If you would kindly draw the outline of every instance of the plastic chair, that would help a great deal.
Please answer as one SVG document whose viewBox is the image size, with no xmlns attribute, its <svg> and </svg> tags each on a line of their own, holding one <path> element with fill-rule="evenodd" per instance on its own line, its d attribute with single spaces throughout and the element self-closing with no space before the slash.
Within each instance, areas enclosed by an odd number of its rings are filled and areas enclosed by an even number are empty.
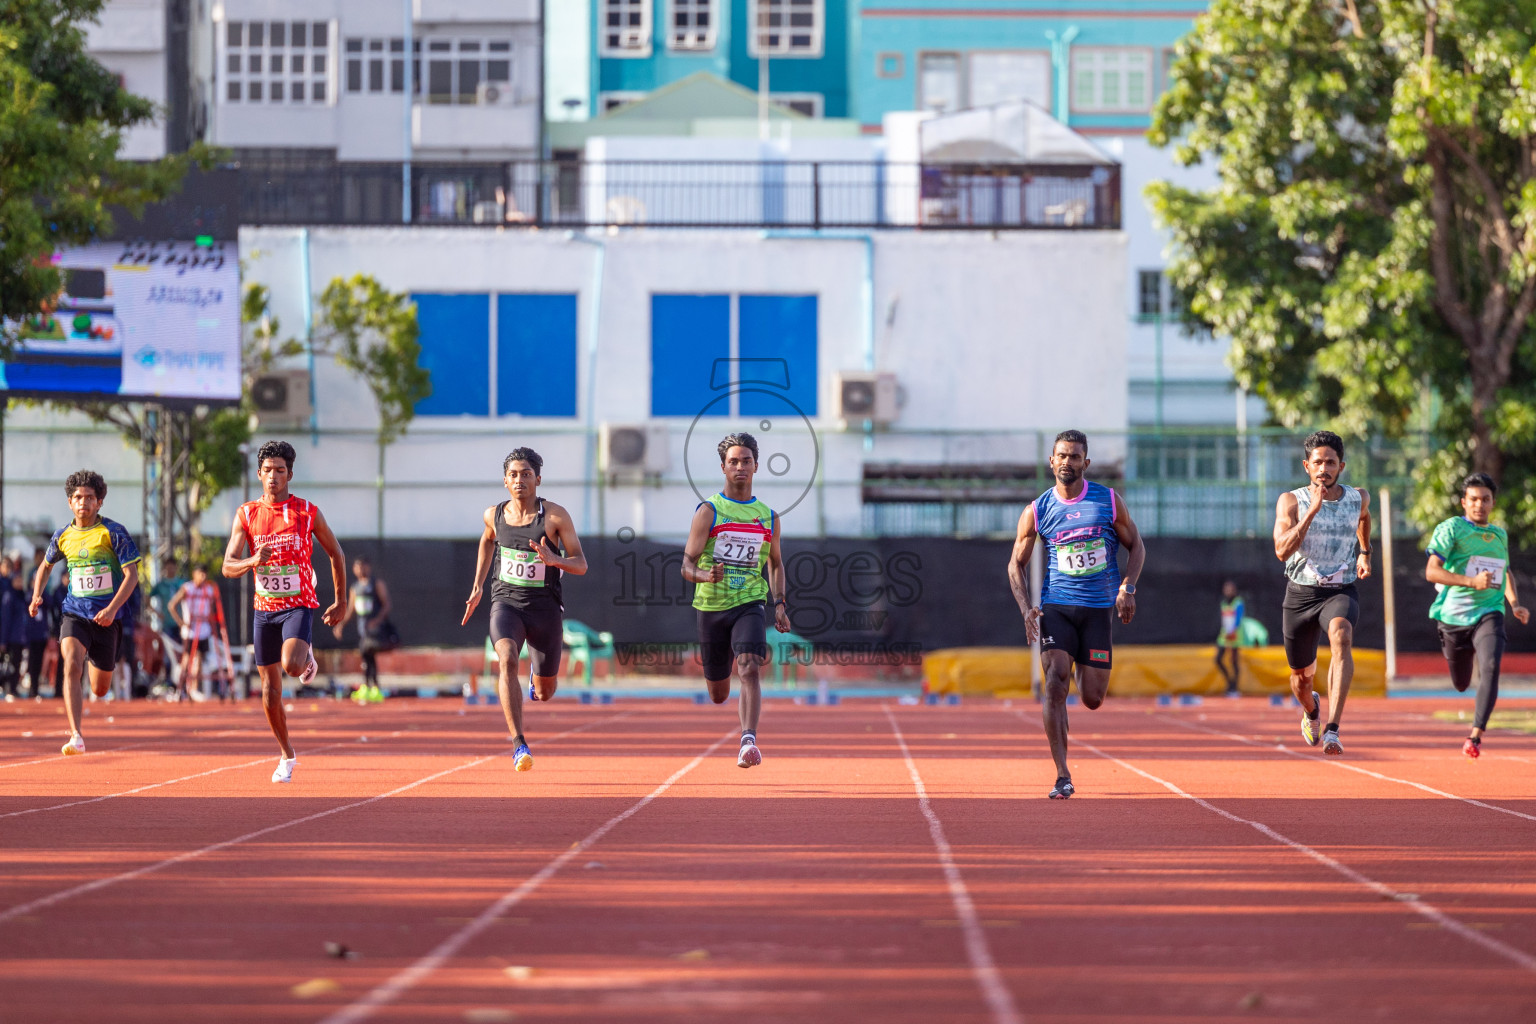
<svg viewBox="0 0 1536 1024">
<path fill-rule="evenodd" d="M 591 687 L 593 679 L 593 663 L 595 659 L 605 659 L 607 663 L 607 677 L 611 679 L 615 673 L 615 652 L 613 635 L 609 632 L 596 630 L 576 620 L 565 620 L 563 631 L 563 644 L 570 652 L 570 671 L 574 672 L 576 663 L 581 661 L 583 685 Z"/>
<path fill-rule="evenodd" d="M 1238 647 L 1260 647 L 1269 645 L 1269 631 L 1256 619 L 1245 616 L 1239 626 L 1238 631 Z"/>
<path fill-rule="evenodd" d="M 808 664 L 815 653 L 811 642 L 792 632 L 786 632 L 768 640 L 768 645 L 772 659 L 773 669 L 773 681 L 775 685 L 782 685 L 787 674 L 792 685 L 798 685 L 798 671 L 802 664 Z"/>
</svg>

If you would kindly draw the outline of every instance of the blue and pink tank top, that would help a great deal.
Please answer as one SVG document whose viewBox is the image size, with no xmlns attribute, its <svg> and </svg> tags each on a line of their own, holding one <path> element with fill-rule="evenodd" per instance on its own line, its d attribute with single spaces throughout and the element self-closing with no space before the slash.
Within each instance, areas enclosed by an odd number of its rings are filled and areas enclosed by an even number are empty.
<svg viewBox="0 0 1536 1024">
<path fill-rule="evenodd" d="M 1113 490 L 1095 482 L 1087 482 L 1076 499 L 1061 499 L 1053 486 L 1034 501 L 1035 528 L 1043 543 L 1046 568 L 1041 597 L 1041 604 L 1070 605 L 1089 607 L 1113 607 L 1122 579 L 1117 558 L 1119 540 L 1113 525 L 1117 509 L 1117 500 Z"/>
</svg>

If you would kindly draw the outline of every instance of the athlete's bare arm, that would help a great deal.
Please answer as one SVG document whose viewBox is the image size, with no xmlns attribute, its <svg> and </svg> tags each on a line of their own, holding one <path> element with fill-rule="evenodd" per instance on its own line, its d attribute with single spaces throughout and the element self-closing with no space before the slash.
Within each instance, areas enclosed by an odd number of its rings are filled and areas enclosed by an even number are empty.
<svg viewBox="0 0 1536 1024">
<path fill-rule="evenodd" d="M 368 621 L 368 626 L 370 630 L 376 629 L 378 625 L 385 621 L 392 609 L 392 604 L 388 588 L 383 580 L 375 578 L 374 581 L 377 607 L 373 615 Z"/>
<path fill-rule="evenodd" d="M 791 632 L 791 625 L 787 609 L 786 585 L 780 538 L 780 517 L 774 515 L 767 564 L 770 593 L 773 605 L 775 627 L 782 633 Z"/>
<path fill-rule="evenodd" d="M 267 544 L 257 546 L 250 557 L 242 559 L 241 554 L 247 548 L 250 539 L 237 513 L 233 524 L 231 534 L 221 566 L 222 575 L 227 578 L 239 578 L 270 558 L 272 553 L 271 546 Z"/>
<path fill-rule="evenodd" d="M 583 553 L 580 542 L 568 512 L 561 505 L 545 500 L 546 523 L 553 528 L 565 553 L 563 557 L 547 542 L 547 538 L 542 536 L 530 542 L 530 547 L 538 554 L 541 561 L 570 575 L 584 575 L 589 568 Z"/>
<path fill-rule="evenodd" d="M 127 601 L 138 584 L 139 570 L 140 563 L 136 561 L 123 568 L 124 578 L 122 583 L 107 606 L 92 618 L 99 626 L 110 626 L 116 619 L 117 613 Z"/>
<path fill-rule="evenodd" d="M 1477 590 L 1485 590 L 1492 587 L 1492 572 L 1485 570 L 1473 576 L 1453 573 L 1444 568 L 1444 562 L 1439 554 L 1430 553 L 1424 576 L 1428 582 L 1445 586 L 1462 586 Z M 1511 574 L 1506 571 L 1506 595 L 1513 584 Z"/>
<path fill-rule="evenodd" d="M 340 620 L 347 602 L 346 597 L 346 566 L 342 549 L 320 510 L 316 506 L 313 530 L 315 539 L 319 541 L 329 558 L 333 585 L 333 601 L 322 615 L 322 620 L 326 625 L 335 626 Z"/>
<path fill-rule="evenodd" d="M 1530 617 L 1530 612 L 1519 603 L 1513 572 L 1506 568 L 1505 575 L 1505 586 L 1504 595 L 1510 606 L 1513 616 L 1522 624 L 1528 624 Z"/>
<path fill-rule="evenodd" d="M 689 537 L 686 543 L 681 571 L 684 580 L 695 583 L 718 582 L 724 579 L 724 566 L 717 562 L 708 569 L 699 568 L 698 562 L 708 541 L 714 518 L 714 509 L 707 503 L 701 503 L 696 510 L 691 523 Z"/>
<path fill-rule="evenodd" d="M 484 528 L 478 544 L 476 572 L 471 593 L 466 603 L 466 609 L 460 626 L 466 625 L 482 597 L 483 585 L 489 571 L 492 557 L 495 549 L 496 527 L 494 520 L 498 506 L 492 506 L 486 509 L 483 518 Z"/>
<path fill-rule="evenodd" d="M 1370 533 L 1372 521 L 1369 509 L 1370 496 L 1366 488 L 1358 488 L 1361 498 L 1361 511 L 1357 529 L 1357 539 L 1359 551 L 1357 558 L 1357 578 L 1366 579 L 1371 576 L 1371 565 L 1370 560 L 1371 546 Z"/>
<path fill-rule="evenodd" d="M 1122 574 L 1122 587 L 1117 595 L 1115 606 L 1122 623 L 1131 623 L 1136 610 L 1136 599 L 1134 594 L 1125 592 L 1124 584 L 1135 586 L 1143 569 L 1146 554 L 1144 541 L 1132 519 L 1125 502 L 1117 496 L 1114 528 L 1119 541 L 1128 551 L 1127 564 Z"/>
<path fill-rule="evenodd" d="M 1041 611 L 1031 605 L 1028 577 L 1028 567 L 1037 538 L 1037 533 L 1033 502 L 1025 508 L 1018 522 L 1016 538 L 1008 566 L 1008 574 L 1013 595 L 1024 618 L 1027 643 L 1033 644 L 1038 638 Z"/>
<path fill-rule="evenodd" d="M 332 627 L 333 634 L 337 639 L 341 638 L 344 627 L 354 616 L 352 607 L 352 603 L 349 599 L 346 603 L 341 619 Z"/>
<path fill-rule="evenodd" d="M 184 629 L 189 625 L 179 612 L 179 607 L 186 597 L 190 583 L 183 585 L 177 590 L 168 603 L 166 609 L 167 613 L 178 626 Z"/>
</svg>

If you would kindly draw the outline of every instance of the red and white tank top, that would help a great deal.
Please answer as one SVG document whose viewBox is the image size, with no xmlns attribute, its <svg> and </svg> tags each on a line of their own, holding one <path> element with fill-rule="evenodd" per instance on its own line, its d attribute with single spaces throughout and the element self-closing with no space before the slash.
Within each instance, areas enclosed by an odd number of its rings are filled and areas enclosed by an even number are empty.
<svg viewBox="0 0 1536 1024">
<path fill-rule="evenodd" d="M 199 586 L 189 582 L 183 603 L 186 621 L 196 639 L 204 639 L 211 635 L 216 620 L 215 609 L 217 590 L 211 581 Z"/>
<path fill-rule="evenodd" d="M 297 608 L 318 608 L 315 576 L 311 562 L 313 536 L 316 508 L 311 502 L 290 495 L 285 501 L 273 505 L 259 499 L 243 504 L 237 514 L 237 520 L 245 531 L 253 552 L 264 543 L 272 546 L 272 553 L 268 561 L 255 568 L 255 610 L 260 611 L 280 611 Z"/>
</svg>

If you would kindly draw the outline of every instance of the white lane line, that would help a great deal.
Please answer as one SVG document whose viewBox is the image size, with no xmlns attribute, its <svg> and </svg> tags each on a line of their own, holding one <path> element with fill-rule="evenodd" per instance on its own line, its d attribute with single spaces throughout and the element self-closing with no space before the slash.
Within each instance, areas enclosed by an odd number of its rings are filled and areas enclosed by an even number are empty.
<svg viewBox="0 0 1536 1024">
<path fill-rule="evenodd" d="M 71 755 L 58 754 L 49 757 L 28 761 L 0 763 L 0 769 L 40 764 L 70 759 Z M 159 741 L 143 741 L 143 742 L 112 747 L 95 752 L 94 756 L 99 757 L 127 750 L 143 748 Z M 68 735 L 67 731 L 59 735 Z"/>
<path fill-rule="evenodd" d="M 900 749 L 917 796 L 921 812 L 927 823 L 960 924 L 973 976 L 997 1024 L 1022 1024 L 1023 1019 L 1016 1007 L 1010 992 L 1002 980 L 990 950 L 985 934 L 940 820 L 930 804 L 925 785 L 894 715 L 887 704 L 881 707 L 888 719 Z"/>
<path fill-rule="evenodd" d="M 1333 758 L 1304 754 L 1291 749 L 1283 744 L 1269 744 L 1236 734 L 1189 722 L 1168 715 L 1158 715 L 1157 717 L 1188 729 L 1226 738 L 1251 746 L 1283 753 L 1295 758 L 1326 764 L 1381 780 L 1408 786 L 1430 794 L 1531 821 L 1536 822 L 1536 816 L 1508 808 L 1461 796 L 1414 781 L 1394 777 L 1359 767 Z"/>
<path fill-rule="evenodd" d="M 170 857 L 136 869 L 85 883 L 0 911 L 0 924 L 72 898 L 140 877 L 283 830 L 371 804 L 411 790 L 451 774 L 509 755 L 511 750 L 474 759 L 378 795 L 249 832 L 243 835 Z M 632 711 L 582 725 L 542 740 L 546 745 L 560 738 L 627 717 Z"/>
<path fill-rule="evenodd" d="M 1327 867 L 1353 882 L 1385 898 L 1401 902 L 1416 913 L 1455 935 L 1502 957 L 1529 971 L 1536 972 L 1536 957 L 1498 941 L 1453 918 L 1426 902 L 1413 898 L 1369 877 L 1323 853 L 1279 833 L 1261 822 L 1241 817 L 1187 792 L 1176 785 L 1114 756 L 1083 740 L 1076 740 L 1077 744 L 1114 763 L 1234 823 L 1249 826 L 1275 842 L 1288 846 Z"/>
<path fill-rule="evenodd" d="M 633 805 L 613 817 L 550 861 L 535 874 L 482 911 L 475 919 L 442 942 L 429 953 L 349 1005 L 323 1018 L 320 1024 L 353 1024 L 370 1016 L 374 1010 L 393 1002 L 444 964 L 466 944 L 495 922 L 499 917 L 531 895 L 573 859 L 582 854 L 614 829 L 638 813 L 698 766 L 723 744 L 737 736 L 733 729 L 711 745 Z"/>
</svg>

